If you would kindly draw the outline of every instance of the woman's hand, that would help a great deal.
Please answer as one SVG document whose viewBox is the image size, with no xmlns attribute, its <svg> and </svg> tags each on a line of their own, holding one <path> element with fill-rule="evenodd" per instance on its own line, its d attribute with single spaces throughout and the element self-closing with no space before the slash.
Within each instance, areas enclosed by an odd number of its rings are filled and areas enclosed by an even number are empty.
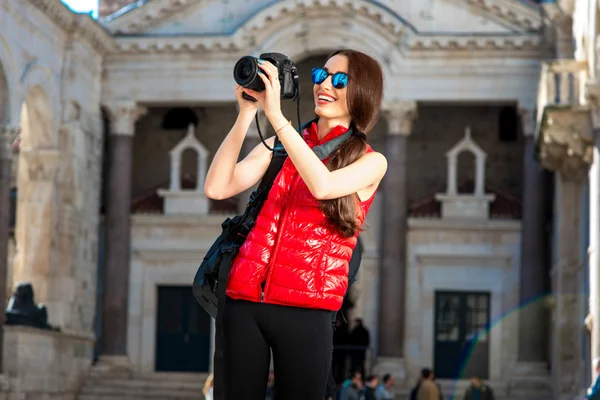
<svg viewBox="0 0 600 400">
<path fill-rule="evenodd" d="M 242 96 L 244 89 L 241 85 L 236 85 L 235 89 L 235 93 L 239 106 L 240 113 L 245 112 L 255 114 L 258 108 L 258 103 L 243 98 Z"/>
<path fill-rule="evenodd" d="M 249 95 L 258 100 L 258 103 L 265 113 L 269 120 L 273 117 L 281 114 L 280 84 L 278 74 L 278 69 L 271 63 L 267 61 L 258 59 L 259 72 L 258 76 L 263 80 L 266 89 L 262 92 L 258 92 L 250 89 L 242 88 Z"/>
</svg>

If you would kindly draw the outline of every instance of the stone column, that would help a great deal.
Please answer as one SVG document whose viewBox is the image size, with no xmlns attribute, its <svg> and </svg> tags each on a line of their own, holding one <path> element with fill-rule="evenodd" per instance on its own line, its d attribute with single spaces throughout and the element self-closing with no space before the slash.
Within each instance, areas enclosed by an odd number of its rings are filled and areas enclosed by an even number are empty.
<svg viewBox="0 0 600 400">
<path fill-rule="evenodd" d="M 580 315 L 581 299 L 580 276 L 582 267 L 581 250 L 581 182 L 573 180 L 560 172 L 555 174 L 555 199 L 558 212 L 555 230 L 556 256 L 552 267 L 553 295 L 553 325 L 554 329 L 551 348 L 553 352 L 552 357 L 553 364 L 552 377 L 554 388 L 555 400 L 572 400 L 581 388 L 582 350 L 582 323 Z"/>
<path fill-rule="evenodd" d="M 12 143 L 18 133 L 18 128 L 0 127 L 0 375 L 3 371 L 2 361 L 3 359 L 3 326 L 5 319 L 5 314 L 7 293 L 8 253 L 9 223 L 10 201 L 11 178 L 12 172 Z"/>
<path fill-rule="evenodd" d="M 404 353 L 406 286 L 406 269 L 407 213 L 408 209 L 406 160 L 407 156 L 407 140 L 412 131 L 413 123 L 417 115 L 417 106 L 415 102 L 393 102 L 384 105 L 384 115 L 388 122 L 388 132 L 385 139 L 385 154 L 388 164 L 388 170 L 382 183 L 383 191 L 381 242 L 381 262 L 379 272 L 380 282 L 379 286 L 378 361 L 378 370 L 390 372 L 400 379 L 404 379 Z"/>
<path fill-rule="evenodd" d="M 107 192 L 105 224 L 106 228 L 105 251 L 105 261 L 103 275 L 102 321 L 101 348 L 101 358 L 111 364 L 128 364 L 127 347 L 128 301 L 129 288 L 131 240 L 130 235 L 130 216 L 132 175 L 132 147 L 136 120 L 146 112 L 132 101 L 110 103 L 106 105 L 110 120 L 108 188 Z"/>
<path fill-rule="evenodd" d="M 261 143 L 261 140 L 256 127 L 256 123 L 254 120 L 249 128 L 241 149 L 239 160 L 241 160 L 247 156 L 257 145 Z M 271 136 L 270 131 L 270 125 L 262 109 L 258 109 L 258 117 L 262 135 L 265 140 Z M 258 186 L 258 184 L 239 194 L 239 212 L 242 213 L 245 209 L 251 194 Z"/>
<path fill-rule="evenodd" d="M 525 369 L 518 374 L 545 373 L 547 359 L 546 354 L 548 335 L 546 312 L 542 296 L 545 290 L 544 283 L 546 275 L 547 249 L 547 234 L 545 230 L 545 225 L 548 208 L 551 204 L 551 199 L 548 195 L 549 183 L 547 175 L 535 157 L 535 115 L 532 109 L 520 109 L 525 140 L 523 156 L 523 188 L 522 211 L 521 254 L 520 285 L 519 340 L 519 362 Z"/>
</svg>

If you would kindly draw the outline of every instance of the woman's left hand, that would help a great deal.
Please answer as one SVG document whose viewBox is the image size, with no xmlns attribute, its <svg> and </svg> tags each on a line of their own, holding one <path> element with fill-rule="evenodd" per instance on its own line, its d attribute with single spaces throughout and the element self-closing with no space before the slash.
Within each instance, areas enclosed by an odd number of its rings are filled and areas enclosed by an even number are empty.
<svg viewBox="0 0 600 400">
<path fill-rule="evenodd" d="M 269 119 L 273 116 L 277 116 L 277 113 L 281 114 L 281 103 L 280 92 L 281 88 L 278 75 L 278 69 L 273 64 L 268 61 L 259 59 L 259 71 L 258 75 L 263 81 L 266 89 L 262 92 L 258 92 L 250 89 L 244 88 L 243 89 L 247 94 L 255 98 Z"/>
</svg>

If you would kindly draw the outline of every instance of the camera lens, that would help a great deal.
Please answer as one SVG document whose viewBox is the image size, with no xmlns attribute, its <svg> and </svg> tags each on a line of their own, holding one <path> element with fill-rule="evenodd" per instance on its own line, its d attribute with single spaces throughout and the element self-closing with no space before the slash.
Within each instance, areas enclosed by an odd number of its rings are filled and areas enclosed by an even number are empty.
<svg viewBox="0 0 600 400">
<path fill-rule="evenodd" d="M 233 71 L 233 76 L 236 83 L 243 87 L 260 91 L 264 90 L 264 84 L 258 76 L 258 70 L 256 58 L 249 56 L 243 56 L 235 65 Z"/>
<path fill-rule="evenodd" d="M 239 64 L 237 69 L 236 72 L 237 79 L 240 81 L 246 81 L 253 76 L 253 72 L 255 72 L 254 63 L 247 59 L 243 59 Z"/>
</svg>

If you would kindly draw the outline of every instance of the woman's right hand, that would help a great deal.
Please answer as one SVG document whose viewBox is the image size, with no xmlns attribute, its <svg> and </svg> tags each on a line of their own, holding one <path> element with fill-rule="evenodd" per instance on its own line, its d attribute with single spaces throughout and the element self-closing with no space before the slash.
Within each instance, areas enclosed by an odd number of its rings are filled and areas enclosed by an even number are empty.
<svg viewBox="0 0 600 400">
<path fill-rule="evenodd" d="M 239 106 L 240 112 L 251 112 L 253 113 L 257 112 L 258 106 L 258 102 L 254 102 L 249 100 L 247 100 L 242 97 L 243 91 L 243 87 L 239 85 L 236 84 L 235 91 L 236 96 Z"/>
</svg>

